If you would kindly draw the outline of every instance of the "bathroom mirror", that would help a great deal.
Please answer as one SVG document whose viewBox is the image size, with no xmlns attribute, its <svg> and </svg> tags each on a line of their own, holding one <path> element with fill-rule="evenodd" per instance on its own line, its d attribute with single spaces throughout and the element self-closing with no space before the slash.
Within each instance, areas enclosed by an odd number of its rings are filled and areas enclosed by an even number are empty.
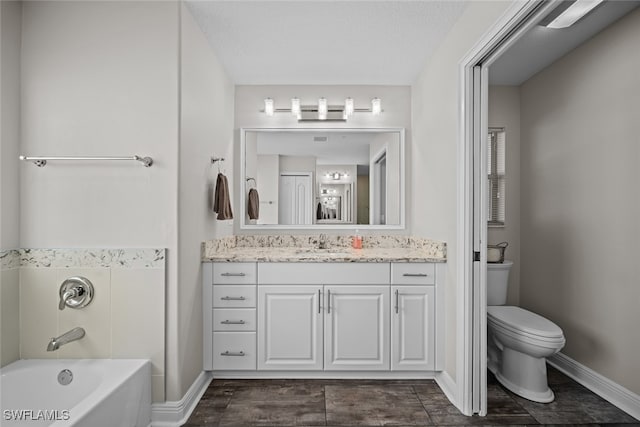
<svg viewBox="0 0 640 427">
<path fill-rule="evenodd" d="M 314 229 L 318 228 L 377 229 L 404 229 L 404 129 L 399 128 L 383 129 L 241 129 L 241 164 L 240 207 L 241 229 Z M 259 214 L 257 219 L 249 219 L 249 192 L 252 188 L 257 190 L 259 201 Z"/>
</svg>

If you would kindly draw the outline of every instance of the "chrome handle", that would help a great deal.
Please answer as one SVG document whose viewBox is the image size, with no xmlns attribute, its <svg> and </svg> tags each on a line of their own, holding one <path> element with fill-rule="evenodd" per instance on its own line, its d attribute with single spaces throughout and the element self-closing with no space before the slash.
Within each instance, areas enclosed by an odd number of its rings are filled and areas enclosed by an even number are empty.
<svg viewBox="0 0 640 427">
<path fill-rule="evenodd" d="M 318 314 L 321 314 L 321 291 L 322 290 L 318 289 Z"/>
<path fill-rule="evenodd" d="M 327 310 L 328 314 L 330 314 L 331 302 L 331 294 L 330 290 L 327 290 L 328 295 L 327 304 Z"/>
<path fill-rule="evenodd" d="M 242 351 L 238 352 L 234 352 L 226 351 L 219 354 L 222 356 L 241 356 L 241 357 L 245 356 L 245 353 Z"/>
<path fill-rule="evenodd" d="M 237 297 L 224 296 L 226 297 L 221 297 L 221 300 L 231 301 L 232 300 L 243 301 L 247 299 L 243 296 Z"/>
<path fill-rule="evenodd" d="M 226 277 L 243 277 L 247 275 L 244 273 L 230 273 L 226 272 L 228 273 L 222 273 L 221 276 Z"/>
<path fill-rule="evenodd" d="M 406 277 L 427 277 L 428 275 L 429 274 L 421 273 L 404 273 L 403 276 Z"/>
<path fill-rule="evenodd" d="M 395 311 L 397 315 L 399 312 L 399 292 L 396 288 L 395 293 Z"/>
<path fill-rule="evenodd" d="M 220 322 L 221 324 L 232 325 L 236 324 L 243 325 L 245 324 L 245 321 L 243 320 L 235 321 L 225 320 Z"/>
</svg>

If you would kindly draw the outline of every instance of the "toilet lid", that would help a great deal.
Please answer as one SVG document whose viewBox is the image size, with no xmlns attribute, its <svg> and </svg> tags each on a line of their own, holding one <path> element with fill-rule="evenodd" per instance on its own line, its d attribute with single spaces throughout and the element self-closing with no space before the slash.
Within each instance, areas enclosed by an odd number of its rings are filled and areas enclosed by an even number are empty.
<svg viewBox="0 0 640 427">
<path fill-rule="evenodd" d="M 563 332 L 558 326 L 549 320 L 536 314 L 515 306 L 487 306 L 487 314 L 489 318 L 507 328 L 510 329 L 545 338 L 559 338 L 563 337 Z"/>
</svg>

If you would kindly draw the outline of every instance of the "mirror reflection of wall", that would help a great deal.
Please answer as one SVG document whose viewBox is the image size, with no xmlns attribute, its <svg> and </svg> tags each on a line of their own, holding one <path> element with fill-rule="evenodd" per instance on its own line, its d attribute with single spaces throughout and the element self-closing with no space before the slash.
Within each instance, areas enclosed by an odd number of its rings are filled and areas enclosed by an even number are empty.
<svg viewBox="0 0 640 427">
<path fill-rule="evenodd" d="M 403 139 L 401 130 L 360 130 L 263 129 L 259 130 L 243 130 L 243 162 L 246 184 L 243 190 L 246 205 L 248 192 L 253 187 L 257 189 L 260 199 L 260 213 L 258 219 L 250 220 L 246 217 L 243 225 L 286 226 L 343 225 L 401 225 L 402 178 L 403 170 L 402 147 Z"/>
</svg>

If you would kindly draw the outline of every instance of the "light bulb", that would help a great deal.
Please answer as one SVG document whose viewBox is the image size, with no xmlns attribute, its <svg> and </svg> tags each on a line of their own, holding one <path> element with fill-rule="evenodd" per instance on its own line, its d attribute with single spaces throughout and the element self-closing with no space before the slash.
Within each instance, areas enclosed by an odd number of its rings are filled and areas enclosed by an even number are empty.
<svg viewBox="0 0 640 427">
<path fill-rule="evenodd" d="M 323 97 L 318 99 L 318 119 L 321 120 L 326 120 L 327 116 L 328 109 L 327 102 L 326 98 Z"/>
<path fill-rule="evenodd" d="M 373 115 L 379 115 L 381 112 L 381 99 L 376 97 L 371 100 L 371 110 Z"/>
<path fill-rule="evenodd" d="M 274 114 L 274 102 L 272 98 L 265 98 L 264 101 L 264 110 L 266 115 L 269 116 L 273 116 Z"/>
<path fill-rule="evenodd" d="M 295 97 L 291 99 L 291 113 L 295 116 L 300 116 L 301 112 L 300 102 L 300 98 Z"/>
<path fill-rule="evenodd" d="M 347 118 L 353 115 L 354 111 L 354 102 L 352 98 L 349 97 L 345 99 L 345 111 L 344 109 L 345 114 L 345 118 Z"/>
</svg>

